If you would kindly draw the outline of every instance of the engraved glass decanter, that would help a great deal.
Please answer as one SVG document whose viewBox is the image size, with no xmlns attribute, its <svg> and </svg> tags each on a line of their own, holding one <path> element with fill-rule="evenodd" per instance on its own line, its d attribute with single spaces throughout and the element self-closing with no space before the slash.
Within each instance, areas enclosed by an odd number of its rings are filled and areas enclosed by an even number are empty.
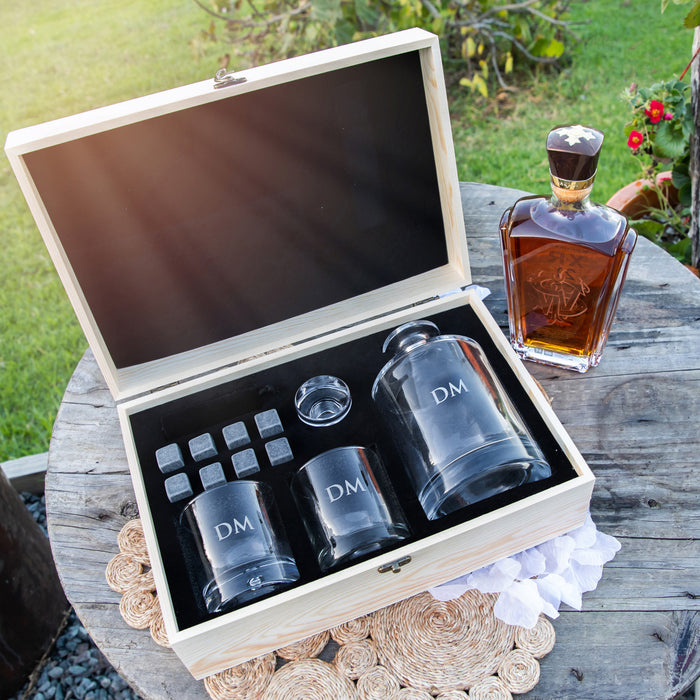
<svg viewBox="0 0 700 700">
<path fill-rule="evenodd" d="M 470 338 L 453 335 L 440 335 L 437 326 L 428 320 L 408 322 L 394 330 L 384 342 L 384 351 L 394 355 L 381 370 L 373 385 L 372 396 L 389 430 L 421 504 L 428 518 L 435 519 L 468 505 L 526 483 L 551 476 L 551 469 L 491 367 L 480 346 Z"/>
<path fill-rule="evenodd" d="M 626 217 L 612 208 L 592 203 L 589 199 L 604 135 L 597 130 L 577 125 L 553 129 L 548 135 L 547 142 L 553 196 L 533 196 L 522 198 L 503 214 L 500 225 L 511 343 L 518 354 L 525 359 L 584 372 L 599 364 L 608 336 L 637 235 L 628 225 Z"/>
</svg>

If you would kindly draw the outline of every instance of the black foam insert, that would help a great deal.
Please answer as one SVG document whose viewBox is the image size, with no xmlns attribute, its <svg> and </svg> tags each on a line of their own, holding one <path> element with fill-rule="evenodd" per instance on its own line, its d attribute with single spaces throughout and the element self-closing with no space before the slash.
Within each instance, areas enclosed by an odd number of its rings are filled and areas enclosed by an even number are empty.
<svg viewBox="0 0 700 700">
<path fill-rule="evenodd" d="M 196 494 L 202 491 L 197 469 L 204 464 L 220 460 L 229 481 L 236 478 L 221 431 L 225 424 L 245 420 L 262 470 L 250 478 L 268 483 L 272 487 L 301 576 L 297 585 L 303 585 L 322 576 L 289 489 L 291 475 L 309 459 L 328 449 L 346 445 L 361 445 L 373 448 L 379 453 L 411 529 L 411 537 L 400 545 L 434 534 L 575 477 L 576 472 L 523 387 L 472 308 L 464 306 L 430 316 L 444 334 L 468 335 L 480 344 L 510 397 L 518 408 L 552 468 L 552 476 L 548 479 L 521 487 L 467 507 L 434 521 L 428 520 L 410 486 L 391 442 L 385 434 L 370 395 L 373 381 L 388 358 L 381 353 L 382 343 L 391 329 L 380 332 L 207 389 L 132 415 L 130 420 L 170 591 L 179 627 L 185 629 L 212 617 L 206 611 L 198 588 L 196 554 L 183 545 L 178 523 L 184 503 L 172 504 L 165 497 L 163 478 L 155 462 L 155 450 L 173 441 L 180 444 L 186 459 L 185 472 L 189 475 Z M 303 424 L 296 415 L 293 400 L 297 388 L 307 379 L 318 374 L 331 374 L 346 380 L 352 395 L 353 405 L 347 417 L 335 426 L 315 428 Z M 277 409 L 294 455 L 294 461 L 273 467 L 268 464 L 263 441 L 255 429 L 253 415 L 271 408 Z M 198 465 L 193 462 L 187 449 L 187 440 L 203 432 L 212 432 L 220 455 Z"/>
<path fill-rule="evenodd" d="M 23 156 L 117 369 L 192 350 L 389 285 L 446 264 L 448 259 L 427 106 L 418 51 L 411 52 L 232 96 L 27 153 Z"/>
</svg>

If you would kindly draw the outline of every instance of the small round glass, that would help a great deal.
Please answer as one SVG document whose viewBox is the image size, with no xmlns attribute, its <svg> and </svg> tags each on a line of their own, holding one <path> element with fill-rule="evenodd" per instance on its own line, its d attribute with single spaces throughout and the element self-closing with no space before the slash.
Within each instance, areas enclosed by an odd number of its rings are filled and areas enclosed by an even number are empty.
<svg viewBox="0 0 700 700">
<path fill-rule="evenodd" d="M 343 380 L 330 375 L 319 375 L 309 379 L 300 386 L 295 395 L 295 407 L 300 420 L 307 425 L 314 427 L 330 426 L 338 423 L 348 414 L 352 402 L 349 388 Z"/>
</svg>

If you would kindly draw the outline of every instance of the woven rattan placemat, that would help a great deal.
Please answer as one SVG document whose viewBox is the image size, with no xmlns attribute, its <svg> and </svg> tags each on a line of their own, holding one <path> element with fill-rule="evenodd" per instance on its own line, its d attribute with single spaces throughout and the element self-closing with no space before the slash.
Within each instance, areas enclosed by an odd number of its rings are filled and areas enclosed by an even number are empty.
<svg viewBox="0 0 700 700">
<path fill-rule="evenodd" d="M 539 680 L 539 661 L 554 647 L 554 628 L 544 616 L 533 630 L 507 625 L 492 614 L 496 596 L 470 590 L 458 599 L 445 602 L 436 600 L 428 593 L 423 593 L 206 678 L 203 683 L 209 695 L 216 700 L 397 700 L 504 700 L 533 689 Z M 127 625 L 139 629 L 149 628 L 153 641 L 168 647 L 140 519 L 127 521 L 118 536 L 119 553 L 107 564 L 106 577 L 111 588 L 121 594 L 120 611 Z M 338 647 L 331 662 L 317 658 L 330 642 Z"/>
</svg>

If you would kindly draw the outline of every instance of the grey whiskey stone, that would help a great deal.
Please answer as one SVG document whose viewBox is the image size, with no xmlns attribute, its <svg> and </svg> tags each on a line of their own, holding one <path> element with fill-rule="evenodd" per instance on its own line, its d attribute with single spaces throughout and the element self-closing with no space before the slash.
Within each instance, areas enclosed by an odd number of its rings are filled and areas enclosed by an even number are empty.
<svg viewBox="0 0 700 700">
<path fill-rule="evenodd" d="M 234 469 L 238 478 L 244 478 L 254 473 L 258 472 L 260 468 L 254 450 L 251 448 L 235 453 L 231 458 Z"/>
<path fill-rule="evenodd" d="M 250 438 L 246 427 L 243 421 L 241 421 L 225 426 L 222 431 L 223 436 L 227 446 L 230 449 L 236 449 L 244 446 L 250 443 Z"/>
<path fill-rule="evenodd" d="M 282 437 L 266 443 L 265 448 L 269 459 L 272 466 L 274 466 L 285 463 L 294 459 L 287 437 Z"/>
<path fill-rule="evenodd" d="M 167 478 L 164 482 L 166 494 L 170 502 L 174 503 L 185 498 L 191 497 L 193 493 L 188 476 L 184 473 L 180 473 Z"/>
<path fill-rule="evenodd" d="M 188 444 L 192 456 L 195 461 L 200 461 L 217 455 L 217 451 L 212 437 L 210 433 L 205 433 L 203 434 L 191 439 Z"/>
<path fill-rule="evenodd" d="M 184 467 L 184 461 L 180 447 L 176 443 L 172 443 L 158 449 L 155 454 L 158 466 L 162 473 L 168 473 Z"/>
<path fill-rule="evenodd" d="M 261 437 L 266 438 L 272 437 L 283 432 L 283 427 L 276 409 L 271 409 L 255 415 L 254 419 Z"/>
<path fill-rule="evenodd" d="M 226 480 L 221 463 L 215 462 L 200 469 L 199 474 L 203 488 L 206 490 L 212 489 L 218 486 L 225 484 Z"/>
</svg>

